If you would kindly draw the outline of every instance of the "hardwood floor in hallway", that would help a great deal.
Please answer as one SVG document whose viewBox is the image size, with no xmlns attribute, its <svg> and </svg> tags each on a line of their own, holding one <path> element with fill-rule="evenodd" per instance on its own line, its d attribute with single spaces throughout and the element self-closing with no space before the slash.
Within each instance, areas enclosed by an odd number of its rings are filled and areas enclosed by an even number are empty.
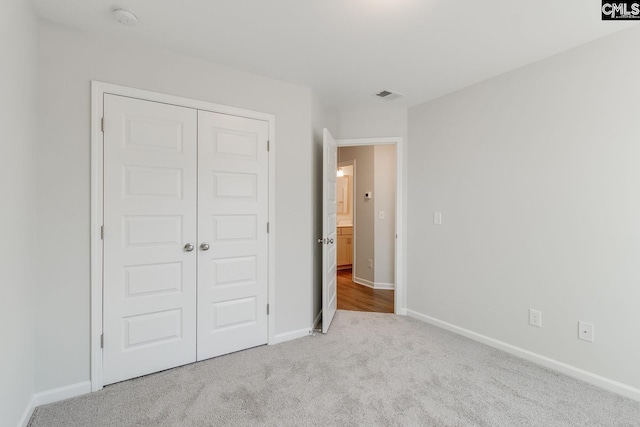
<svg viewBox="0 0 640 427">
<path fill-rule="evenodd" d="M 337 308 L 343 310 L 374 312 L 390 313 L 394 312 L 394 290 L 376 290 L 363 285 L 357 284 L 352 281 L 352 269 L 338 271 L 337 276 L 337 281 L 338 285 L 337 290 Z"/>
</svg>

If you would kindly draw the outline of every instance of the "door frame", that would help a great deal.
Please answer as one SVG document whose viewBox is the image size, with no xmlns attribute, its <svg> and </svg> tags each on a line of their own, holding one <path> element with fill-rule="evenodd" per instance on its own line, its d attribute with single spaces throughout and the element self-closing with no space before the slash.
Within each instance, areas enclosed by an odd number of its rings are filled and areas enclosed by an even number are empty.
<svg viewBox="0 0 640 427">
<path fill-rule="evenodd" d="M 345 166 L 352 166 L 353 170 L 353 174 L 351 182 L 352 223 L 353 228 L 352 245 L 352 261 L 355 260 L 355 253 L 356 245 L 355 247 L 356 213 L 355 193 L 356 183 L 356 159 L 353 159 L 338 163 L 338 167 Z M 356 263 L 352 262 L 352 279 L 355 274 L 355 264 Z M 338 143 L 338 151 L 340 147 Z"/>
<path fill-rule="evenodd" d="M 406 273 L 405 243 L 406 227 L 405 191 L 404 150 L 402 137 L 381 137 L 374 138 L 336 139 L 338 149 L 342 147 L 368 146 L 379 145 L 395 145 L 396 149 L 396 213 L 395 217 L 396 223 L 395 265 L 394 312 L 398 315 L 406 315 L 406 285 L 405 281 Z M 357 244 L 355 236 L 355 205 L 354 208 L 354 258 Z"/>
<path fill-rule="evenodd" d="M 104 159 L 102 145 L 103 141 L 102 122 L 104 111 L 103 99 L 105 94 L 109 94 L 168 104 L 200 110 L 265 121 L 269 123 L 269 144 L 268 163 L 269 167 L 268 184 L 268 218 L 269 226 L 267 295 L 268 293 L 269 314 L 267 318 L 268 328 L 268 344 L 275 342 L 275 323 L 273 319 L 276 308 L 275 299 L 275 256 L 276 252 L 275 239 L 276 234 L 275 215 L 275 115 L 261 112 L 150 91 L 92 80 L 91 85 L 91 171 L 90 272 L 90 378 L 92 391 L 97 391 L 103 388 L 103 357 L 101 343 L 101 338 L 103 331 L 103 256 L 102 233 L 104 208 L 103 201 L 103 165 Z"/>
</svg>

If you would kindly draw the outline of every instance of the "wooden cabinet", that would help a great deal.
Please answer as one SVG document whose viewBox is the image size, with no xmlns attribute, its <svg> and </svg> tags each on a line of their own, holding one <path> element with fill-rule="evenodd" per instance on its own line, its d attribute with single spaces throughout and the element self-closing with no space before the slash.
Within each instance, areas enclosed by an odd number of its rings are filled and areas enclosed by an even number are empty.
<svg viewBox="0 0 640 427">
<path fill-rule="evenodd" d="M 351 268 L 353 260 L 353 227 L 339 227 L 337 230 L 337 263 L 338 269 L 344 269 Z"/>
</svg>

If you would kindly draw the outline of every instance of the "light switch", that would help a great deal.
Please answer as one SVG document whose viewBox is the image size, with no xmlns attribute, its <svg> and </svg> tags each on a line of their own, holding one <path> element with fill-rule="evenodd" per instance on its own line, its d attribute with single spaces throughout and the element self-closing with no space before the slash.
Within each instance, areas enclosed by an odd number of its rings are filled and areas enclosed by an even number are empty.
<svg viewBox="0 0 640 427">
<path fill-rule="evenodd" d="M 439 225 L 443 224 L 442 223 L 442 213 L 440 212 L 434 212 L 434 224 Z"/>
<path fill-rule="evenodd" d="M 385 218 L 385 211 L 379 211 L 378 218 L 380 220 L 384 220 Z"/>
</svg>

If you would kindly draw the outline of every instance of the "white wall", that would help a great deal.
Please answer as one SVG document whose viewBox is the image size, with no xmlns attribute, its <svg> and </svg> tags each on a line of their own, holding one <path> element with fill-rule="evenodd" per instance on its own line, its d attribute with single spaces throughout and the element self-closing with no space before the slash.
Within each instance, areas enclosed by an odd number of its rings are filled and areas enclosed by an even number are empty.
<svg viewBox="0 0 640 427">
<path fill-rule="evenodd" d="M 36 70 L 37 24 L 28 2 L 21 0 L 8 0 L 3 3 L 0 16 L 0 93 L 0 198 L 2 205 L 0 212 L 0 257 L 1 261 L 0 274 L 0 336 L 2 340 L 0 355 L 0 426 L 17 426 L 27 408 L 34 391 L 34 297 L 35 293 L 34 256 L 39 251 L 35 237 L 36 164 L 35 159 Z"/>
<path fill-rule="evenodd" d="M 334 135 L 335 139 L 365 138 L 386 137 L 401 137 L 406 138 L 407 134 L 407 108 L 393 107 L 393 101 L 387 101 L 381 100 L 381 106 L 377 108 L 359 108 L 341 109 L 336 112 L 336 131 Z"/>
<path fill-rule="evenodd" d="M 313 151 L 311 129 L 312 102 L 310 89 L 275 81 L 162 50 L 83 33 L 46 22 L 40 22 L 38 95 L 40 140 L 38 165 L 40 172 L 39 182 L 37 275 L 39 284 L 37 307 L 36 390 L 45 390 L 89 379 L 89 320 L 90 122 L 90 80 L 97 80 L 275 114 L 276 120 L 276 283 L 275 329 L 277 335 L 310 327 L 312 296 L 312 268 L 313 204 L 312 167 Z"/>
<path fill-rule="evenodd" d="M 374 199 L 375 254 L 374 263 L 376 287 L 392 287 L 395 283 L 395 247 L 396 241 L 395 237 L 396 231 L 396 149 L 395 145 L 375 145 L 374 150 Z M 380 219 L 379 213 L 384 211 L 384 218 Z"/>
<path fill-rule="evenodd" d="M 640 56 L 629 53 L 640 38 L 640 28 L 636 27 L 531 65 L 409 110 L 409 168 L 408 293 L 409 309 L 629 385 L 640 388 L 639 354 L 640 296 L 640 128 L 637 124 L 640 110 Z M 595 344 L 577 340 L 577 322 L 581 320 L 595 324 Z M 543 328 L 528 327 L 528 308 L 541 309 Z M 442 226 L 433 225 L 433 211 L 443 212 Z"/>
</svg>

